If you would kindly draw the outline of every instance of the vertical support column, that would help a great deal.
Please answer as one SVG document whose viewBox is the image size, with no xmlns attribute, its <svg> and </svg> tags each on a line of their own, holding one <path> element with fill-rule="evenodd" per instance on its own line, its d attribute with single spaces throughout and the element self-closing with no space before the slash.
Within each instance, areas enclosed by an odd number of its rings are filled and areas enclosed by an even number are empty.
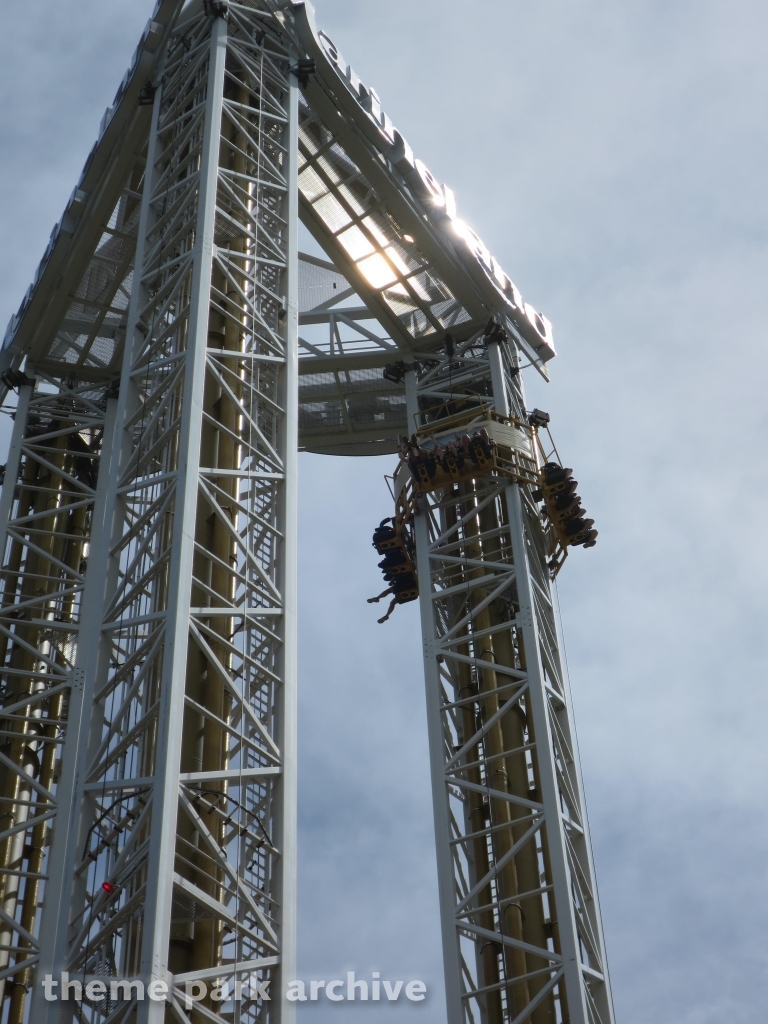
<svg viewBox="0 0 768 1024">
<path fill-rule="evenodd" d="M 0 498 L 0 559 L 4 553 L 7 541 L 7 533 L 19 472 L 23 441 L 25 434 L 30 400 L 33 392 L 33 385 L 24 384 L 20 386 L 11 440 Z"/>
<path fill-rule="evenodd" d="M 555 904 L 558 909 L 558 923 L 569 1010 L 573 1024 L 586 1024 L 589 1020 L 581 968 L 581 960 L 568 865 L 561 820 L 562 812 L 553 759 L 543 756 L 544 750 L 553 751 L 553 740 L 546 695 L 546 686 L 539 648 L 536 608 L 527 561 L 526 544 L 518 485 L 511 485 L 506 490 L 510 534 L 517 573 L 517 588 L 519 603 L 519 616 L 526 656 L 532 719 L 539 750 L 538 762 L 542 801 L 548 825 L 547 834 Z"/>
<path fill-rule="evenodd" d="M 68 738 L 63 754 L 58 795 L 59 812 L 48 865 L 49 878 L 42 914 L 40 962 L 37 985 L 31 993 L 31 1019 L 46 1024 L 68 1020 L 72 1015 L 72 1004 L 45 999 L 40 983 L 47 974 L 59 984 L 62 972 L 68 968 L 67 948 L 73 900 L 72 883 L 79 856 L 79 847 L 86 841 L 83 806 L 91 801 L 84 788 L 89 755 L 93 753 L 94 734 L 100 734 L 101 728 L 95 697 L 100 664 L 109 659 L 108 643 L 102 632 L 102 614 L 107 594 L 112 547 L 116 540 L 118 495 L 117 490 L 126 447 L 125 438 L 114 429 L 126 420 L 126 410 L 136 407 L 135 384 L 130 375 L 132 348 L 127 344 L 119 396 L 108 399 L 100 472 L 93 516 L 88 575 L 83 598 L 83 620 L 74 670 Z M 155 182 L 154 166 L 161 95 L 159 88 L 155 93 L 138 230 L 138 245 L 134 263 L 136 285 L 128 311 L 127 339 L 133 336 L 139 314 L 138 305 L 142 293 L 140 278 L 144 264 L 151 192 Z M 83 900 L 83 883 L 81 879 L 74 887 Z"/>
<path fill-rule="evenodd" d="M 528 424 L 515 365 L 506 369 L 498 346 L 477 336 L 406 379 L 410 431 L 415 429 L 418 445 L 410 451 L 419 511 L 413 518 L 422 619 L 441 911 L 449 1011 L 463 1024 L 612 1024 L 612 1014 L 573 735 L 559 655 L 543 525 L 530 491 L 537 478 L 534 432 Z"/>
<path fill-rule="evenodd" d="M 431 586 L 426 585 L 431 575 L 429 552 L 430 543 L 428 517 L 430 513 L 428 503 L 422 500 L 414 525 L 418 577 L 421 582 L 419 600 L 425 677 L 427 721 L 433 802 L 433 816 L 437 855 L 437 865 L 446 1002 L 446 1017 L 448 1024 L 463 1024 L 461 957 L 455 919 L 455 881 L 451 842 L 450 812 L 445 771 L 445 740 L 441 706 L 442 689 L 435 649 L 436 636 Z M 407 370 L 405 379 L 409 432 L 414 428 L 418 412 L 417 375 L 415 370 Z"/>
<path fill-rule="evenodd" d="M 34 384 L 24 384 L 19 387 L 18 397 L 11 440 L 0 499 L 0 564 L 5 564 L 5 560 L 12 509 L 15 501 L 21 463 L 23 442 L 28 426 L 29 405 L 34 389 Z M 4 905 L 12 895 L 11 917 L 14 909 L 20 881 L 9 876 L 2 877 L 2 867 L 8 868 L 9 854 L 4 850 L 0 867 L 0 880 Z M 4 826 L 10 825 L 14 827 L 24 821 L 25 809 L 20 807 L 21 814 L 15 813 L 15 808 L 3 806 L 0 811 L 8 813 L 8 820 L 0 818 Z M 12 775 L 0 791 L 5 803 L 18 794 L 18 784 Z M 9 946 L 13 939 L 13 932 L 6 922 L 0 929 L 3 945 Z M 0 950 L 0 970 L 6 969 L 10 958 L 10 949 Z M 7 983 L 4 977 L 0 983 L 0 1010 L 4 1001 Z M 4 590 L 16 589 L 16 580 L 7 577 Z M 25 838 L 23 832 L 20 837 L 22 848 Z"/>
<path fill-rule="evenodd" d="M 41 925 L 40 958 L 37 974 L 37 984 L 31 994 L 31 1020 L 44 1024 L 60 1019 L 61 1005 L 44 1000 L 41 983 L 46 974 L 58 979 L 57 964 L 60 972 L 70 910 L 68 884 L 74 865 L 78 837 L 76 831 L 79 819 L 77 797 L 82 798 L 78 768 L 82 768 L 83 754 L 87 747 L 93 684 L 84 667 L 85 659 L 98 640 L 105 574 L 111 537 L 105 521 L 108 505 L 111 464 L 114 454 L 114 430 L 118 402 L 113 398 L 107 401 L 100 471 L 94 503 L 89 558 L 89 569 L 83 594 L 82 619 L 78 648 L 79 655 L 73 668 L 66 744 L 62 753 L 59 788 L 57 792 L 58 812 L 48 865 L 48 873 Z"/>
<path fill-rule="evenodd" d="M 155 100 L 103 538 L 91 553 L 99 581 L 78 663 L 90 713 L 71 775 L 71 829 L 54 861 L 61 884 L 45 961 L 83 986 L 92 981 L 166 989 L 173 1010 L 160 998 L 105 1000 L 92 1006 L 93 1021 L 129 1018 L 154 1024 L 171 1012 L 181 1021 L 210 1017 L 222 1004 L 210 988 L 236 995 L 241 1022 L 291 1022 L 294 1006 L 281 1000 L 282 976 L 295 972 L 298 322 L 297 86 L 289 71 L 296 60 L 278 30 L 231 10 L 229 20 L 199 12 L 166 55 L 163 85 Z M 79 1014 L 78 998 L 47 1005 L 39 992 L 40 1020 L 70 1021 Z M 196 1006 L 187 995 L 205 984 L 210 994 Z"/>
<path fill-rule="evenodd" d="M 0 507 L 0 581 L 0 692 L 3 743 L 0 752 L 0 789 L 3 799 L 0 827 L 0 886 L 3 916 L 0 961 L 0 992 L 3 1020 L 19 1024 L 29 1012 L 28 997 L 34 986 L 46 937 L 39 910 L 48 895 L 55 894 L 55 883 L 51 884 L 48 850 L 59 812 L 62 750 L 72 750 L 69 715 L 78 702 L 77 680 L 73 665 L 80 638 L 88 574 L 90 531 L 101 507 L 96 482 L 111 421 L 104 388 L 40 375 L 48 386 L 41 390 L 22 380 Z"/>
<path fill-rule="evenodd" d="M 534 568 L 530 559 L 535 556 L 518 483 L 505 487 L 513 556 L 517 571 L 517 590 L 534 730 L 538 742 L 540 783 L 547 822 L 548 845 L 569 1013 L 574 1024 L 588 1024 L 595 1019 L 612 1020 L 612 1007 L 600 916 L 576 748 L 554 617 L 551 615 L 549 652 L 552 660 L 550 675 L 558 677 L 553 705 L 553 687 L 543 662 L 541 609 L 534 592 Z M 507 418 L 511 411 L 503 355 L 499 341 L 488 345 L 488 351 L 496 412 Z M 550 610 L 552 606 L 550 581 L 539 565 L 539 589 L 546 592 Z M 590 954 L 599 963 L 601 970 L 589 969 Z M 586 947 L 586 963 L 581 948 Z M 557 729 L 563 740 L 554 736 Z"/>
<path fill-rule="evenodd" d="M 125 352 L 120 397 L 108 399 L 100 472 L 93 516 L 88 575 L 83 598 L 83 620 L 74 670 L 68 739 L 63 755 L 58 795 L 59 812 L 49 860 L 49 878 L 42 915 L 40 964 L 38 984 L 32 993 L 31 1019 L 42 1024 L 51 1024 L 71 1018 L 71 1007 L 45 999 L 39 981 L 47 975 L 59 982 L 62 972 L 67 970 L 68 927 L 72 911 L 73 896 L 71 886 L 78 860 L 78 848 L 85 842 L 83 804 L 90 799 L 84 790 L 87 767 L 93 744 L 93 734 L 101 732 L 101 722 L 94 716 L 96 685 L 100 664 L 109 659 L 108 643 L 102 632 L 102 614 L 107 594 L 112 547 L 116 540 L 118 493 L 121 466 L 125 459 L 126 440 L 115 432 L 116 424 L 125 422 L 126 410 L 136 407 L 135 386 L 130 374 L 131 350 L 130 344 Z M 140 277 L 144 265 L 151 192 L 155 182 L 154 166 L 161 95 L 159 88 L 155 94 L 138 231 L 138 245 L 134 263 L 137 286 L 129 306 L 126 336 L 132 338 L 139 315 Z M 81 900 L 83 885 L 81 881 L 78 887 Z"/>
<path fill-rule="evenodd" d="M 140 969 L 142 977 L 167 983 L 173 880 L 171 869 L 175 854 L 182 739 L 196 521 L 198 505 L 198 480 L 211 286 L 227 40 L 227 22 L 221 17 L 215 19 L 211 30 L 205 123 L 200 162 L 195 261 L 192 277 L 185 376 L 177 476 L 174 532 L 170 555 L 168 601 L 165 630 L 165 643 L 155 756 L 157 767 L 153 785 L 153 798 Z M 148 1000 L 139 1006 L 138 1024 L 161 1024 L 165 1017 L 165 1004 Z"/>
<path fill-rule="evenodd" d="M 563 831 L 561 803 L 552 753 L 554 749 L 546 695 L 546 681 L 541 658 L 538 617 L 532 586 L 519 486 L 511 483 L 506 489 L 509 526 L 516 576 L 519 611 L 528 676 L 532 718 L 539 751 L 538 765 L 542 799 L 548 824 L 547 833 L 555 904 L 558 909 L 559 932 L 569 1010 L 573 1024 L 585 1024 L 589 1019 L 581 970 L 579 945 Z M 495 341 L 488 346 L 494 400 L 497 413 L 508 418 L 510 411 L 500 345 Z"/>
<path fill-rule="evenodd" d="M 299 404 L 298 394 L 299 310 L 298 291 L 299 257 L 298 127 L 299 117 L 299 85 L 297 76 L 292 75 L 290 81 L 286 136 L 287 174 L 287 243 L 285 364 L 283 372 L 281 440 L 285 477 L 278 518 L 282 525 L 279 584 L 283 602 L 282 691 L 282 711 L 278 742 L 283 754 L 283 774 L 280 795 L 282 803 L 278 844 L 282 851 L 278 883 L 282 912 L 282 940 L 280 969 L 276 973 L 278 990 L 273 997 L 281 1001 L 279 1024 L 293 1024 L 296 1018 L 296 1004 L 286 999 L 287 986 L 296 976 L 297 958 L 297 844 L 298 752 L 297 748 L 298 620 L 298 439 Z"/>
</svg>

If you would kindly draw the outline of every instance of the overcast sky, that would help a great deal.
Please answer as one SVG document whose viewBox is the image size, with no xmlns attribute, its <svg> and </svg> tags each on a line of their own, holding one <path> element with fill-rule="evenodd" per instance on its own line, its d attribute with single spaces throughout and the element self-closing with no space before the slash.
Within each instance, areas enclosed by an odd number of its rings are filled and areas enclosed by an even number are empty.
<svg viewBox="0 0 768 1024">
<path fill-rule="evenodd" d="M 554 435 L 601 533 L 597 548 L 572 554 L 558 581 L 618 1024 L 765 1024 L 768 995 L 766 940 L 768 836 L 766 638 L 766 432 L 768 7 L 754 0 L 611 0 L 319 0 L 317 17 L 433 172 L 455 190 L 462 215 L 479 232 L 529 300 L 551 318 L 559 351 L 549 385 L 529 380 L 529 402 L 550 411 Z M 393 460 L 302 459 L 300 968 L 304 977 L 338 978 L 348 969 L 428 982 L 426 1004 L 381 1011 L 381 1018 L 442 1022 L 440 961 L 417 608 L 403 608 L 383 627 L 364 599 L 380 589 L 370 530 L 390 509 L 382 476 Z M 0 317 L 3 326 L 23 295 L 151 10 L 146 0 L 37 0 L 5 5 L 0 45 Z M 358 1012 L 316 1006 L 302 1015 L 321 1024 Z"/>
</svg>

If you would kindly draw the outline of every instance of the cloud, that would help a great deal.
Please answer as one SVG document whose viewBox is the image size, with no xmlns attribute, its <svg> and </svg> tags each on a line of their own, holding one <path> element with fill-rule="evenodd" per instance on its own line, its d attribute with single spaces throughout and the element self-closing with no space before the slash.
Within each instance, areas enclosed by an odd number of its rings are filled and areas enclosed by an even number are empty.
<svg viewBox="0 0 768 1024">
<path fill-rule="evenodd" d="M 319 0 L 316 15 L 432 170 L 455 190 L 460 208 L 523 290 L 553 320 L 559 353 L 549 385 L 529 379 L 529 403 L 550 410 L 555 438 L 601 534 L 597 548 L 570 557 L 558 581 L 618 1018 L 624 1024 L 706 1024 L 762 1021 L 768 990 L 762 925 L 766 908 L 766 554 L 766 346 L 768 257 L 765 183 L 768 10 L 753 0 L 631 3 L 500 0 L 391 0 L 381 3 Z M 368 534 L 389 509 L 381 461 L 333 460 L 302 456 L 300 824 L 301 970 L 306 977 L 339 977 L 347 966 L 426 980 L 434 996 L 407 1011 L 430 1023 L 441 1020 L 439 939 L 418 624 L 415 608 L 403 608 L 382 628 L 365 601 L 380 585 Z M 8 7 L 0 47 L 0 216 L 5 242 L 0 258 L 0 312 L 6 319 L 21 299 L 149 13 L 144 2 L 42 1 Z M 329 1010 L 302 1006 L 302 1016 L 331 1021 Z"/>
</svg>

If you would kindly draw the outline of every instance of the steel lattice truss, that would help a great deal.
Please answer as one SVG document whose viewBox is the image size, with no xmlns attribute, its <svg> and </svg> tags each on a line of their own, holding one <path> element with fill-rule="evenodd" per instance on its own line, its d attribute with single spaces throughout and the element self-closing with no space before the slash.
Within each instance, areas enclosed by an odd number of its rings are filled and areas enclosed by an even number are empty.
<svg viewBox="0 0 768 1024">
<path fill-rule="evenodd" d="M 295 655 L 286 655 L 285 591 L 292 586 L 285 549 L 287 471 L 287 370 L 290 129 L 289 55 L 272 31 L 233 10 L 228 22 L 193 19 L 170 56 L 149 147 L 137 266 L 122 380 L 107 515 L 112 534 L 101 555 L 106 570 L 97 578 L 100 640 L 80 649 L 92 726 L 75 768 L 72 839 L 52 868 L 61 870 L 60 920 L 49 957 L 74 976 L 109 978 L 173 971 L 175 1013 L 184 1020 L 184 986 L 214 964 L 229 965 L 224 975 L 270 978 L 283 947 L 284 842 L 282 776 L 286 758 L 285 674 Z M 88 1011 L 93 1019 L 128 1019 L 136 1008 L 127 1003 L 117 1015 L 108 998 Z M 268 1005 L 252 1000 L 241 1019 L 269 1020 Z"/>
<path fill-rule="evenodd" d="M 2 812 L 0 837 L 4 882 L 0 916 L 0 983 L 11 1013 L 23 1011 L 26 988 L 39 957 L 38 908 L 51 825 L 57 809 L 56 787 L 81 611 L 106 406 L 103 392 L 95 393 L 87 386 L 47 381 L 34 392 L 29 382 L 21 385 L 0 510 L 3 524 L 2 601 L 0 608 L 0 660 L 2 664 L 3 748 L 0 757 Z"/>
<path fill-rule="evenodd" d="M 424 639 L 446 970 L 452 1021 L 552 1024 L 564 1020 L 606 1024 L 611 1018 L 603 945 L 571 719 L 559 652 L 544 527 L 529 487 L 496 473 L 436 490 L 423 497 L 415 526 Z M 455 356 L 426 360 L 419 375 L 411 374 L 409 407 L 420 430 L 448 409 L 461 411 L 465 431 L 488 417 L 489 398 L 497 413 L 517 424 L 522 441 L 534 456 L 535 433 L 527 425 L 517 361 L 510 351 L 479 340 L 467 342 Z"/>
<path fill-rule="evenodd" d="M 309 7 L 293 0 L 158 0 L 139 46 L 0 355 L 0 392 L 18 391 L 14 429 L 0 502 L 0 1024 L 249 1021 L 291 1023 L 295 1006 L 281 997 L 295 970 L 296 459 L 298 449 L 345 454 L 394 453 L 399 439 L 448 402 L 524 426 L 518 350 L 546 376 L 547 345 L 517 291 L 471 231 L 457 241 L 413 157 L 380 106 L 317 30 Z M 413 522 L 417 541 L 449 1024 L 612 1024 L 610 1002 L 584 810 L 552 605 L 547 534 L 528 487 L 494 471 L 427 494 Z M 165 979 L 171 1000 L 44 999 L 39 980 L 64 971 L 81 982 Z M 188 985 L 213 981 L 245 999 L 189 1004 Z M 298 254 L 299 218 L 329 259 Z M 503 349 L 480 340 L 491 315 L 511 342 Z M 534 434 L 526 423 L 523 438 L 535 473 Z"/>
</svg>

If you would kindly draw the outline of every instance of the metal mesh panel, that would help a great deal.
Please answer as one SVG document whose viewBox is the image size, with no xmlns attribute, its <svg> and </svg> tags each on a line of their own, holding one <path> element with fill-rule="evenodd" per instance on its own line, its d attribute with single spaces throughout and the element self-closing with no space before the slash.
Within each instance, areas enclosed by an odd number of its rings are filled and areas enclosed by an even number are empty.
<svg viewBox="0 0 768 1024">
<path fill-rule="evenodd" d="M 415 342 L 453 326 L 470 321 L 471 317 L 455 298 L 447 285 L 432 268 L 372 186 L 342 147 L 308 107 L 303 106 L 300 134 L 300 164 L 299 187 L 302 198 L 330 234 L 342 260 L 354 262 L 359 273 L 354 285 L 363 296 L 372 291 L 387 305 Z"/>
<path fill-rule="evenodd" d="M 54 362 L 60 360 L 72 366 L 87 366 L 105 368 L 116 367 L 132 282 L 132 267 L 135 251 L 135 238 L 138 227 L 139 205 L 132 190 L 126 189 L 114 209 L 108 225 L 90 262 L 77 287 L 64 319 L 51 346 L 49 358 Z"/>
<path fill-rule="evenodd" d="M 341 274 L 302 260 L 299 265 L 299 312 L 305 312 L 332 300 L 349 287 L 345 277 Z"/>
<path fill-rule="evenodd" d="M 386 436 L 395 436 L 406 429 L 406 408 L 404 391 L 383 378 L 381 371 L 364 369 L 333 373 L 306 374 L 300 377 L 300 429 L 310 435 L 323 430 L 339 430 L 352 434 L 386 428 Z"/>
</svg>

